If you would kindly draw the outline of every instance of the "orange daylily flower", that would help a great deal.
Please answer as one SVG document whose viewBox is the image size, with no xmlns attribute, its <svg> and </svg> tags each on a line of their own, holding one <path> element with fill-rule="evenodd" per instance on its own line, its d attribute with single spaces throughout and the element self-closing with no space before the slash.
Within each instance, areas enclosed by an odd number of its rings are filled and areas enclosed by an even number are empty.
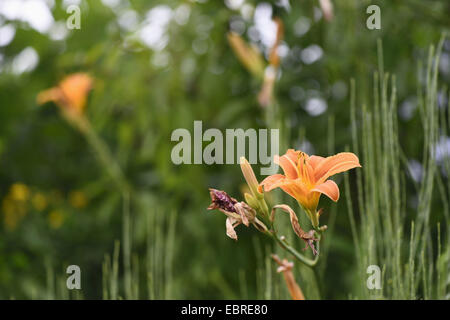
<svg viewBox="0 0 450 320">
<path fill-rule="evenodd" d="M 83 113 L 86 103 L 88 93 L 92 86 L 93 79 L 86 73 L 75 73 L 66 77 L 55 87 L 40 92 L 37 98 L 38 104 L 43 104 L 50 101 L 54 102 L 66 112 L 72 115 L 80 115 Z"/>
<path fill-rule="evenodd" d="M 330 176 L 361 166 L 358 158 L 355 154 L 347 152 L 340 153 L 326 158 L 314 155 L 310 156 L 303 152 L 290 149 L 282 157 L 275 156 L 274 162 L 282 167 L 285 175 L 279 174 L 271 175 L 261 182 L 259 188 L 267 192 L 279 187 L 284 191 L 297 200 L 299 204 L 303 207 L 309 216 L 314 227 L 318 227 L 318 217 L 320 213 L 316 211 L 321 193 L 325 195 L 336 202 L 339 198 L 339 189 L 336 183 L 332 180 L 327 180 Z"/>
</svg>

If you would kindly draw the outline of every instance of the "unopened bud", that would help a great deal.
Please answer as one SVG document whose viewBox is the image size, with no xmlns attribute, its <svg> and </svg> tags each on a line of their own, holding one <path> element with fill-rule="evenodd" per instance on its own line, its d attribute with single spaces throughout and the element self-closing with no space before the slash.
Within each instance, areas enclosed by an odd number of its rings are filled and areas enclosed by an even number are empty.
<svg viewBox="0 0 450 320">
<path fill-rule="evenodd" d="M 263 196 L 258 190 L 259 184 L 257 180 L 253 170 L 251 166 L 245 157 L 241 157 L 240 160 L 240 164 L 242 172 L 247 183 L 252 193 L 255 198 L 261 199 Z"/>
</svg>

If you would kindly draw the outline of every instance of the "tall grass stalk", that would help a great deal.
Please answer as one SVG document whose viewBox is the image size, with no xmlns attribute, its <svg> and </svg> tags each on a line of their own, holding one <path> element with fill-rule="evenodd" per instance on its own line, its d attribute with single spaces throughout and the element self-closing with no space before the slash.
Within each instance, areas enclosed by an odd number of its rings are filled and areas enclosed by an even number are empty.
<svg viewBox="0 0 450 320">
<path fill-rule="evenodd" d="M 358 298 L 416 299 L 445 299 L 444 279 L 448 273 L 448 262 L 449 242 L 441 244 L 441 234 L 446 234 L 448 240 L 448 212 L 449 194 L 437 167 L 436 148 L 440 134 L 446 134 L 446 119 L 443 112 L 439 115 L 438 100 L 438 67 L 443 38 L 436 49 L 432 46 L 429 51 L 425 77 L 419 74 L 419 80 L 424 79 L 424 84 L 419 81 L 419 110 L 423 128 L 422 179 L 417 183 L 411 181 L 417 192 L 417 206 L 415 215 L 411 215 L 406 198 L 409 177 L 404 174 L 408 169 L 408 160 L 400 145 L 398 128 L 396 78 L 384 71 L 381 40 L 378 44 L 379 69 L 374 75 L 373 102 L 372 106 L 362 105 L 361 109 L 356 109 L 356 83 L 351 80 L 351 111 L 353 152 L 362 155 L 363 172 L 356 171 L 356 184 L 357 196 L 352 198 L 349 175 L 344 175 L 350 225 L 353 237 L 359 277 Z M 378 265 L 382 271 L 382 289 L 369 289 L 366 283 L 368 276 L 367 267 L 371 265 Z M 432 212 L 432 198 L 435 191 L 435 181 L 443 203 L 443 212 Z M 430 216 L 442 214 L 446 217 L 445 230 L 438 226 L 430 226 Z"/>
<path fill-rule="evenodd" d="M 173 265 L 175 249 L 175 241 L 176 211 L 169 214 L 161 214 L 155 210 L 153 210 L 147 214 L 147 221 L 146 236 L 147 238 L 145 259 L 140 259 L 136 253 L 130 252 L 131 261 L 128 278 L 124 267 L 122 279 L 119 277 L 120 271 L 120 242 L 116 240 L 113 254 L 112 263 L 109 254 L 105 255 L 103 266 L 103 299 L 172 299 L 176 297 L 173 291 Z M 128 232 L 123 238 L 131 245 L 131 236 Z M 141 287 L 141 283 L 146 284 L 145 290 Z M 123 295 L 119 291 L 123 287 Z M 126 259 L 124 254 L 122 259 Z"/>
</svg>

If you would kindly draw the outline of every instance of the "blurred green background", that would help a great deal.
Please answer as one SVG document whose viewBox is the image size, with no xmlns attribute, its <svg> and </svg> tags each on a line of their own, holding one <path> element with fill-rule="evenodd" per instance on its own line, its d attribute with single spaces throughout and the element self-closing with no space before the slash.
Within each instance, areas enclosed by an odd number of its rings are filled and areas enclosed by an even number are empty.
<svg viewBox="0 0 450 320">
<path fill-rule="evenodd" d="M 227 40 L 227 33 L 232 30 L 250 43 L 254 43 L 267 58 L 274 39 L 271 17 L 278 16 L 284 23 L 284 38 L 279 48 L 281 64 L 275 92 L 282 120 L 280 129 L 287 138 L 285 148 L 289 147 L 324 156 L 329 155 L 328 132 L 330 117 L 334 118 L 333 151 L 342 152 L 351 144 L 350 117 L 350 79 L 355 78 L 357 106 L 372 100 L 372 76 L 377 67 L 377 39 L 383 39 L 384 70 L 396 75 L 400 145 L 420 176 L 421 142 L 419 113 L 417 109 L 417 62 L 426 59 L 428 47 L 437 43 L 450 24 L 450 2 L 446 0 L 372 1 L 348 0 L 334 1 L 334 17 L 330 22 L 325 20 L 318 1 L 306 0 L 265 1 L 243 0 L 136 1 L 128 0 L 78 1 L 38 0 L 0 0 L 0 299 L 82 297 L 92 299 L 105 298 L 105 287 L 116 281 L 120 297 L 127 297 L 122 250 L 118 256 L 117 281 L 110 278 L 115 240 L 124 243 L 123 199 L 83 136 L 62 118 L 55 104 L 36 105 L 36 96 L 41 91 L 54 86 L 66 75 L 75 72 L 87 72 L 95 79 L 85 112 L 95 131 L 107 145 L 133 189 L 130 211 L 131 266 L 135 298 L 215 299 L 242 298 L 288 298 L 280 275 L 273 274 L 273 288 L 279 287 L 278 294 L 267 294 L 268 278 L 261 273 L 276 269 L 276 265 L 263 257 L 274 251 L 273 246 L 252 228 L 237 227 L 239 239 L 236 243 L 225 235 L 225 217 L 219 212 L 208 212 L 209 198 L 208 187 L 218 188 L 241 200 L 244 181 L 238 165 L 173 165 L 170 156 L 174 143 L 170 139 L 173 129 L 185 128 L 192 132 L 194 120 L 203 120 L 203 128 L 266 128 L 264 111 L 256 99 L 262 84 L 240 64 Z M 322 298 L 343 299 L 355 296 L 355 256 L 345 201 L 334 204 L 323 198 L 320 203 L 326 208 L 335 207 L 337 215 L 325 265 L 321 267 L 320 288 Z M 82 290 L 77 293 L 64 293 L 65 269 L 70 264 L 80 265 L 82 272 Z M 445 40 L 441 57 L 439 82 L 448 85 L 450 78 L 450 40 Z M 366 7 L 376 3 L 381 9 L 381 30 L 368 30 Z M 68 30 L 66 9 L 72 3 L 81 8 L 81 29 Z M 415 198 L 407 196 L 408 210 L 413 210 Z M 443 93 L 438 96 L 443 107 L 449 97 Z M 301 286 L 307 274 L 301 273 L 296 276 Z M 441 142 L 448 148 L 450 137 L 443 136 Z M 324 214 L 322 223 L 327 224 L 330 217 Z M 437 198 L 432 206 L 441 208 Z M 433 225 L 443 216 L 436 215 Z"/>
</svg>

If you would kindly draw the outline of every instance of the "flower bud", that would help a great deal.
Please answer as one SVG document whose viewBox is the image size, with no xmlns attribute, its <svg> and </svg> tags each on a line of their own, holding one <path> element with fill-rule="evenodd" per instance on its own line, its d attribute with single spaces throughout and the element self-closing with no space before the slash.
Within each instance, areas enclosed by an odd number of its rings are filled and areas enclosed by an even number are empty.
<svg viewBox="0 0 450 320">
<path fill-rule="evenodd" d="M 245 157 L 241 157 L 240 160 L 240 164 L 242 172 L 247 183 L 252 193 L 255 198 L 259 199 L 263 198 L 263 196 L 259 191 L 259 184 L 257 180 L 253 170 L 251 166 Z"/>
<path fill-rule="evenodd" d="M 253 196 L 248 193 L 245 193 L 244 195 L 245 201 L 249 206 L 255 209 L 259 208 L 258 207 L 258 202 Z"/>
</svg>

